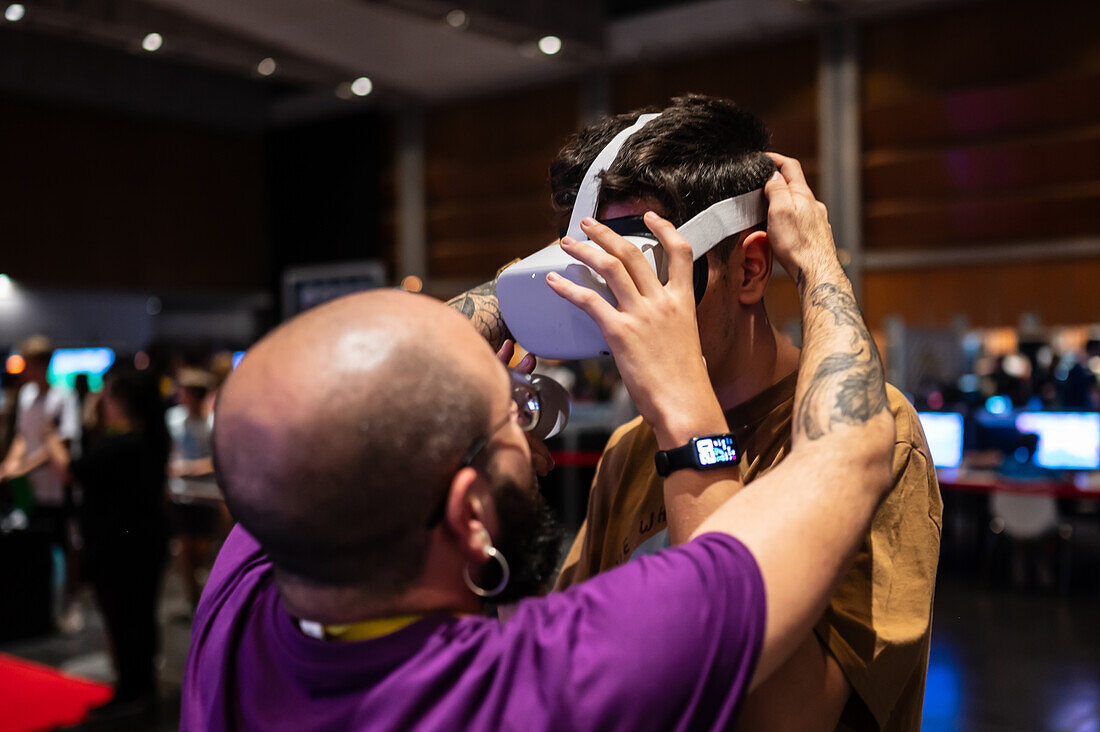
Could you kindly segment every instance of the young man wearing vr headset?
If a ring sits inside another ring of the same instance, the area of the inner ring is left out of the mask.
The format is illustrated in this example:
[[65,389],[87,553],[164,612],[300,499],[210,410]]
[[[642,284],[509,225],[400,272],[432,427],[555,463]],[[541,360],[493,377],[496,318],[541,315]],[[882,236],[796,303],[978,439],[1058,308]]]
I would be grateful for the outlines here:
[[[877,512],[871,531],[821,619],[793,657],[747,700],[740,722],[742,729],[918,730],[929,648],[932,603],[940,539],[942,506],[934,469],[915,410],[895,388],[887,386],[888,405],[895,419],[897,438],[892,467],[892,490]],[[789,453],[799,351],[770,324],[762,301],[772,271],[772,252],[765,226],[756,224],[722,241],[696,263],[697,317],[708,374],[741,454],[741,476],[746,484],[773,469]],[[776,168],[766,152],[770,137],[762,121],[728,101],[698,96],[681,97],[629,137],[601,175],[596,217],[624,234],[633,233],[631,218],[652,209],[679,226],[718,201],[761,189]],[[563,589],[642,555],[683,541],[706,512],[705,502],[690,507],[697,515],[681,515],[682,507],[667,505],[654,457],[658,447],[652,428],[640,417],[613,432],[600,462],[590,495],[587,518],[567,558],[556,588]],[[573,207],[586,172],[617,135],[640,120],[637,112],[611,117],[581,131],[562,149],[550,167],[554,206],[565,214]],[[492,282],[452,300],[495,346],[510,335],[497,302]],[[871,406],[855,393],[837,403],[839,418],[857,417]]]

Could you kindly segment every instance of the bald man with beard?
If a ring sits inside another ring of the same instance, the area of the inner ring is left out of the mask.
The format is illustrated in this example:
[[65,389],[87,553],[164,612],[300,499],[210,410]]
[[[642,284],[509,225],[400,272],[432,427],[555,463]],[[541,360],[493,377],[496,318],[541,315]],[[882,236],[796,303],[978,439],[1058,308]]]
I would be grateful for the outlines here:
[[[513,379],[468,320],[429,298],[393,292],[359,294],[316,308],[285,324],[254,346],[220,393],[215,432],[215,465],[228,505],[239,522],[219,555],[196,614],[182,695],[181,730],[511,729],[724,729],[735,720],[742,697],[783,663],[816,620],[888,487],[894,421],[884,408],[855,420],[836,420],[835,403],[842,390],[864,389],[871,398],[883,396],[882,365],[866,332],[837,257],[823,207],[815,201],[795,163],[768,182],[769,222],[777,255],[802,284],[805,335],[791,454],[777,469],[742,489],[737,466],[709,472],[676,469],[664,482],[668,500],[677,502],[687,542],[600,575],[565,592],[521,600],[507,624],[485,613],[485,601],[501,602],[539,593],[553,564],[556,541],[533,477],[531,450],[516,418]],[[590,315],[603,331],[631,395],[665,451],[729,429],[707,377],[696,326],[690,248],[670,223],[650,213],[645,220],[670,257],[668,283],[661,284],[635,247],[592,219],[582,225],[598,249],[563,239],[562,248],[600,274],[616,295],[618,307],[560,278],[547,278],[554,291]],[[838,354],[850,361],[852,345],[860,347],[855,367],[837,367]],[[712,497],[734,495],[715,509]]]

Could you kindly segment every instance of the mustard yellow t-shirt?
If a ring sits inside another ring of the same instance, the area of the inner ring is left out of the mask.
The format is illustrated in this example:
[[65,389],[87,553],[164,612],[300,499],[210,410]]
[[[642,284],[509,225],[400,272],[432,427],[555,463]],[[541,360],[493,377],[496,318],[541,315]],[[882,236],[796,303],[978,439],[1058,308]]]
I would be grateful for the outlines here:
[[[932,606],[941,532],[942,506],[936,474],[916,411],[898,390],[888,384],[887,393],[897,432],[892,471],[893,487],[874,517],[872,528],[815,629],[817,637],[841,667],[853,690],[838,730],[919,731],[930,638]],[[561,590],[629,560],[633,556],[657,550],[668,543],[662,481],[653,465],[657,443],[652,429],[640,417],[614,431],[600,460],[590,495],[586,519],[570,551],[555,587]],[[747,484],[779,463],[790,450],[792,412],[797,374],[792,374],[725,415],[742,451],[741,478]]]

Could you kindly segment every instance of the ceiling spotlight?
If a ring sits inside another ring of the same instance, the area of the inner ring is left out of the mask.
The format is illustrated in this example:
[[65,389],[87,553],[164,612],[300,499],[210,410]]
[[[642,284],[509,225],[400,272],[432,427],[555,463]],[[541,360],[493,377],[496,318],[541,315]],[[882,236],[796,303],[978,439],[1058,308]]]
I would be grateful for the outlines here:
[[5,19],[10,22],[17,22],[23,18],[25,14],[25,7],[21,4],[11,4],[6,9],[4,15]]
[[446,23],[451,27],[457,29],[465,29],[469,23],[468,15],[462,9],[456,9],[449,12],[445,18]]
[[263,59],[258,63],[256,68],[258,73],[263,76],[271,76],[277,69],[277,65],[274,59],[268,57]]
[[369,95],[372,91],[373,87],[372,81],[366,77],[359,77],[352,82],[350,88],[351,91],[354,95],[362,97]]
[[162,36],[158,33],[153,32],[145,36],[142,42],[142,48],[148,52],[154,52],[161,48],[163,41]]
[[414,275],[407,275],[401,282],[401,287],[408,292],[417,293],[421,292],[423,288],[423,281],[418,277]]
[[5,299],[10,297],[14,291],[14,285],[9,275],[0,273],[0,299]]
[[559,53],[562,47],[562,42],[560,38],[552,35],[542,37],[538,42],[538,48],[543,54],[552,55]]

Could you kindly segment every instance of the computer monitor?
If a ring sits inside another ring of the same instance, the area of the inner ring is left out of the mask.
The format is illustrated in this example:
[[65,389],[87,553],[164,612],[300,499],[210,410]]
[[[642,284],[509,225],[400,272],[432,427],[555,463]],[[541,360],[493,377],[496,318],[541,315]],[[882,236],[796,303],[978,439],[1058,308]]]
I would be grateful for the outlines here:
[[54,350],[48,369],[48,381],[52,384],[64,384],[72,389],[77,374],[85,374],[88,378],[89,387],[94,391],[101,390],[103,377],[115,361],[115,354],[112,349],[103,347],[91,348],[59,348]]
[[929,447],[935,468],[958,468],[962,461],[964,430],[963,415],[956,413],[944,413],[920,412],[919,416]]
[[1043,468],[1059,470],[1100,470],[1100,413],[1091,412],[1022,412],[1016,416],[1016,428],[1021,433],[1030,433],[1039,435],[1038,447],[1033,460],[1035,464]]

